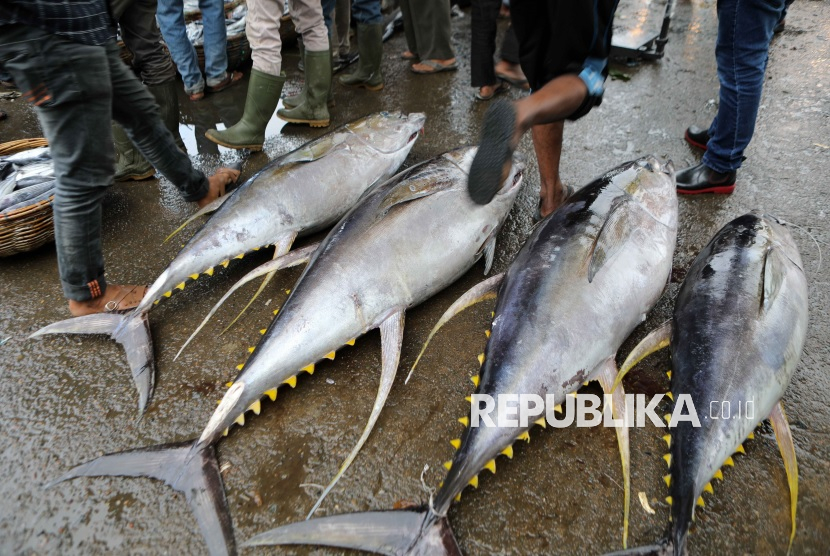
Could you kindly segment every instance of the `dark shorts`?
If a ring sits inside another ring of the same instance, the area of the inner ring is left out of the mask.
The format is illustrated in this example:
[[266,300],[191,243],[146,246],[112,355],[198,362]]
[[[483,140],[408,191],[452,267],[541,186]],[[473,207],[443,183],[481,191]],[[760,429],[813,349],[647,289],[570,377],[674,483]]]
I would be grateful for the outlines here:
[[585,82],[589,94],[581,107],[567,119],[575,120],[585,115],[595,106],[600,105],[604,89],[604,83],[608,73],[608,57],[610,53],[613,18],[618,0],[511,0],[511,18],[519,43],[519,52],[522,69],[527,77],[532,90],[537,90],[556,77],[568,74],[576,74]]

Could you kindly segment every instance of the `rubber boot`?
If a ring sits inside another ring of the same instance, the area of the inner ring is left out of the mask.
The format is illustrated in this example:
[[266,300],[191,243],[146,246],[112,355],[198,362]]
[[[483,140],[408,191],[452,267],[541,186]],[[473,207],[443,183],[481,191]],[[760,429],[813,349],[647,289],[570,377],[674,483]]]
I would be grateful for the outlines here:
[[[147,179],[155,175],[155,170],[151,165],[134,146],[124,130],[116,122],[112,127],[116,157],[115,181],[142,180]],[[164,124],[173,135],[177,146],[184,152],[186,151],[179,130],[179,107],[176,80],[172,80],[163,84],[147,87],[155,99],[160,109],[160,116]]]
[[357,70],[353,73],[341,76],[338,81],[345,86],[361,87],[373,91],[383,90],[384,84],[381,69],[383,42],[382,44],[383,24],[357,24],[357,39],[359,55],[358,66]]
[[[283,106],[287,109],[292,109],[303,104],[305,102],[307,91],[308,78],[306,78],[301,92],[296,95],[289,96],[283,98]],[[328,90],[327,103],[328,108],[334,108],[336,104],[333,95],[333,87],[330,85]],[[330,65],[333,67],[333,58]]]
[[206,137],[217,144],[230,148],[239,149],[262,150],[265,138],[265,130],[278,104],[281,92],[286,79],[285,75],[275,76],[252,69],[248,86],[246,101],[242,118],[233,126],[223,131],[211,129],[205,133]]
[[331,87],[331,55],[329,50],[321,51],[312,51],[306,50],[305,55],[306,68],[305,73],[305,89],[306,97],[304,103],[290,109],[280,109],[277,113],[280,118],[290,123],[307,124],[313,127],[327,127],[330,123],[330,116],[327,107],[327,100]]

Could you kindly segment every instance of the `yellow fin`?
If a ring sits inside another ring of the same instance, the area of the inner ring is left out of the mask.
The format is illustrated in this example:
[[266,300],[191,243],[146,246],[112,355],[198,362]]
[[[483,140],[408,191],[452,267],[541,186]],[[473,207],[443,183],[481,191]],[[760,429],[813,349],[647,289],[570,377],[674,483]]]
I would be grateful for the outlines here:
[[297,379],[295,375],[288,378],[284,381],[284,383],[289,385],[290,387],[295,388],[297,383]]
[[452,461],[446,461],[445,463],[444,461],[443,467],[449,471],[451,469],[452,465]]
[[255,348],[256,347],[252,346],[248,348],[248,352],[251,353],[253,353],[255,349]]
[[356,339],[357,338],[354,338],[346,342],[346,345],[353,346],[355,345]]
[[472,486],[477,489],[478,487],[478,476],[476,475],[470,480],[468,484]]
[[561,404],[557,404],[554,408],[555,412],[562,413],[563,411]]
[[748,436],[747,435],[747,439],[752,440],[754,440],[755,437],[754,432],[750,432]]
[[461,444],[461,440],[459,439],[454,439],[450,441],[450,444],[457,450],[459,449]]
[[277,390],[275,387],[264,392],[264,394],[270,398],[272,402],[276,400],[277,394]]
[[739,453],[744,454],[746,453],[744,448],[742,444],[738,446],[735,453]]
[[466,401],[470,403],[472,403],[472,397],[470,396],[466,396],[465,398],[465,402]]
[[168,291],[164,293],[163,296],[168,298],[171,297],[172,293],[172,291]]
[[207,269],[202,273],[212,277],[213,273],[214,275],[214,271],[213,267],[211,267]]
[[260,329],[260,334],[263,335],[266,333],[267,329],[263,328],[264,329]]
[[731,456],[728,456],[724,462],[724,465],[732,467],[733,465],[734,467],[734,462]]
[[470,379],[473,383],[475,387],[478,387],[479,386],[480,378],[478,375],[473,375],[475,376],[471,376]]
[[199,276],[199,274],[191,274],[189,277],[193,280],[197,280]]
[[245,422],[244,414],[240,414],[236,419],[235,422],[241,426],[243,426]]
[[512,445],[507,447],[500,453],[506,456],[510,459],[514,458],[513,457],[513,449]]
[[276,315],[278,314],[279,310],[280,309],[276,309],[273,311],[273,315],[277,316]]
[[530,437],[528,431],[524,431],[523,433],[518,436],[517,435],[517,440],[523,440],[527,442],[530,442]]
[[234,384],[232,383],[234,382],[230,381],[226,383],[226,387],[229,388]]
[[491,331],[489,330],[485,330],[485,335],[488,339],[490,337],[491,333]]
[[671,391],[667,391],[669,392],[666,392],[666,396],[671,400],[674,401],[673,395]]
[[714,493],[713,488],[711,482],[710,482],[706,484],[704,488],[704,492],[709,492],[707,493],[713,494]]
[[176,289],[182,290],[185,289],[185,282],[182,282],[176,286]]
[[154,303],[154,305],[158,305],[158,304],[160,300],[156,300],[152,303]]
[[495,316],[495,312],[493,310],[491,313],[491,318]]
[[330,360],[334,360],[335,358],[335,351],[332,351],[330,352],[324,356],[326,358]]
[[484,467],[486,469],[490,471],[494,474],[496,473],[496,464],[494,459],[492,459],[486,463]]
[[673,500],[671,496],[667,496],[665,499],[668,504],[672,506]]
[[256,415],[259,415],[261,410],[261,403],[258,399],[257,401],[253,402],[249,408],[248,409],[253,411]]
[[544,428],[546,428],[546,421],[545,417],[542,417],[535,421],[536,426],[537,425],[539,425],[543,427]]
[[461,493],[459,493],[455,496],[454,500],[455,502],[459,502],[461,499]]
[[699,496],[696,502],[697,506],[701,507],[705,507],[705,503],[702,497],[703,496]]
[[575,390],[574,392],[570,392],[568,395],[574,398],[577,398],[577,393]]
[[237,259],[243,259],[244,257],[244,253],[238,255],[234,258]]
[[244,368],[244,363],[236,366],[236,369],[240,371]]
[[723,474],[721,470],[719,469],[714,473],[713,478],[723,481]]
[[459,418],[458,421],[459,422],[466,427],[469,426],[469,418],[465,416],[466,417]]
[[485,357],[484,353],[482,353],[477,356],[477,359],[480,365],[483,365],[484,359],[485,361]]
[[664,416],[664,420],[665,420],[667,424],[670,423],[671,417],[671,415],[669,414],[665,414]]
[[667,377],[670,379],[671,379],[672,374],[671,370],[670,370],[666,372]]
[[229,430],[227,427],[226,429],[224,429],[222,434],[224,435],[222,436],[227,436],[229,432]]
[[662,437],[665,442],[667,443],[667,447],[670,447],[671,445],[671,436],[672,435],[668,434]]
[[668,487],[670,486],[671,480],[671,475],[669,474],[663,476],[663,479],[667,486]]
[[583,384],[583,386],[588,386],[590,382],[591,381],[584,381]]
[[221,261],[220,265],[226,268],[228,267],[230,261],[228,260],[226,260],[222,262]]
[[670,453],[663,455],[663,458],[666,462],[668,467],[672,466],[671,465],[671,455]]
[[315,366],[313,363],[309,365],[300,370],[303,371],[304,371],[310,374],[313,374],[315,370]]

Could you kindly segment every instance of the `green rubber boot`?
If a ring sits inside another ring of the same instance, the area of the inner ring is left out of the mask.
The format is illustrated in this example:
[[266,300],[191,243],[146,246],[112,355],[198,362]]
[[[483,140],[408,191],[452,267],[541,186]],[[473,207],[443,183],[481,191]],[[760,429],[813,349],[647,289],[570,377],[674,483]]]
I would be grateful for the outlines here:
[[307,124],[313,127],[327,127],[330,123],[330,117],[327,105],[327,99],[331,90],[331,57],[329,49],[322,51],[305,51],[305,102],[290,109],[280,109],[277,113],[280,118],[290,123]]
[[230,148],[239,149],[262,150],[265,138],[265,130],[278,104],[281,92],[286,79],[285,75],[275,76],[252,69],[248,86],[246,101],[242,118],[233,126],[223,131],[209,130],[205,133],[206,137],[217,144]]
[[383,51],[382,37],[383,33],[383,24],[358,24],[357,31],[358,52],[360,56],[357,69],[354,73],[341,76],[338,80],[342,85],[365,88],[372,91],[380,91],[384,86],[381,70],[381,63]]
[[[303,104],[306,99],[308,78],[306,77],[301,93],[283,98],[283,106],[287,109],[292,109]],[[334,108],[336,104],[333,95],[333,87],[329,86],[327,100],[327,104],[328,108]],[[333,63],[331,60],[330,63],[333,67]]]
[[[114,122],[112,127],[116,157],[115,181],[142,180],[155,176],[155,170],[152,166],[135,147],[121,126]],[[179,132],[179,107],[176,81],[172,80],[160,85],[148,86],[148,89],[154,97],[160,109],[160,116],[165,125],[172,134],[178,147],[184,152],[185,148]]]

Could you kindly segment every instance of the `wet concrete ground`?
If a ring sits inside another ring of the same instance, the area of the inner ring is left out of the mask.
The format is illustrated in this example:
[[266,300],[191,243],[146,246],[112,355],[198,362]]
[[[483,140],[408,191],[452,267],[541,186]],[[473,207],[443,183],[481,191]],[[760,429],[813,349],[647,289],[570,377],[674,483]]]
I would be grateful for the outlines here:
[[[247,300],[239,294],[176,363],[173,355],[214,302],[245,272],[268,258],[267,252],[250,256],[175,295],[151,313],[158,372],[155,398],[142,421],[136,420],[136,396],[120,346],[102,337],[57,337],[27,342],[28,333],[68,315],[59,287],[53,246],[0,261],[0,340],[10,339],[0,347],[0,416],[4,425],[0,455],[6,478],[0,485],[0,554],[204,553],[204,545],[184,498],[150,479],[79,479],[44,492],[41,486],[77,463],[108,452],[197,437],[241,362],[299,275],[299,270],[285,272],[230,333],[218,334]],[[830,412],[827,408],[830,314],[829,262],[820,271],[818,243],[827,256],[830,233],[827,176],[830,164],[830,4],[826,1],[799,1],[792,7],[785,32],[774,40],[764,98],[753,143],[733,196],[680,199],[681,226],[674,266],[683,270],[722,224],[752,209],[763,209],[802,227],[793,232],[802,254],[810,287],[810,328],[802,360],[784,399],[793,429],[800,471],[800,493],[794,554],[828,554],[830,533]],[[274,526],[301,520],[360,434],[375,395],[380,366],[379,334],[373,331],[288,389],[219,445],[218,450],[238,543]],[[621,548],[622,498],[620,464],[613,430],[599,429],[536,430],[511,461],[499,458],[497,475],[482,474],[479,490],[468,489],[448,517],[466,554],[597,554]],[[562,166],[565,182],[579,185],[626,160],[650,153],[670,158],[682,168],[700,157],[681,138],[687,124],[707,124],[716,112],[717,82],[714,63],[715,2],[695,0],[678,5],[665,59],[636,67],[614,66],[631,80],[610,80],[603,105],[567,130]],[[353,466],[325,502],[320,513],[391,508],[398,500],[426,500],[419,477],[427,463],[426,484],[435,485],[443,478],[441,463],[453,455],[448,441],[462,433],[456,418],[464,415],[492,304],[484,303],[455,318],[433,342],[409,386],[399,377],[373,434]],[[688,546],[693,554],[785,554],[790,526],[787,482],[769,426],[762,428],[699,511]],[[406,47],[400,33],[387,43],[384,65],[387,87],[380,94],[337,89],[333,123],[337,126],[374,110],[426,111],[426,132],[406,162],[411,164],[476,140],[486,104],[475,101],[469,83],[468,17],[454,20],[454,40],[461,64],[458,73],[416,77],[397,56]],[[193,211],[165,180],[113,186],[105,201],[105,250],[110,280],[148,284],[161,272],[185,239],[162,245],[162,239]],[[632,466],[631,547],[660,539],[667,523],[663,431],[649,427],[631,432]],[[183,133],[193,158],[207,171],[239,156],[200,139],[205,128],[237,121],[244,98],[244,85],[192,105],[183,99]],[[482,278],[481,262],[455,285],[408,313],[400,373],[410,367],[433,324],[454,299]],[[495,271],[504,270],[528,234],[538,186],[530,141],[520,146],[531,162],[523,191],[500,239]],[[244,178],[278,155],[324,132],[300,127],[282,127],[274,119],[265,151],[247,158]],[[629,392],[657,393],[666,390],[667,354],[652,356],[626,384]],[[11,117],[0,125],[0,141],[41,135],[34,114],[19,102],[1,104]],[[678,285],[674,282],[623,351],[669,316]],[[299,548],[243,551],[247,553],[329,554],[341,551]],[[288,53],[285,62],[292,88],[299,88],[296,53]],[[618,24],[637,29],[640,12],[620,9]],[[643,491],[656,514],[648,515],[636,498]]]

